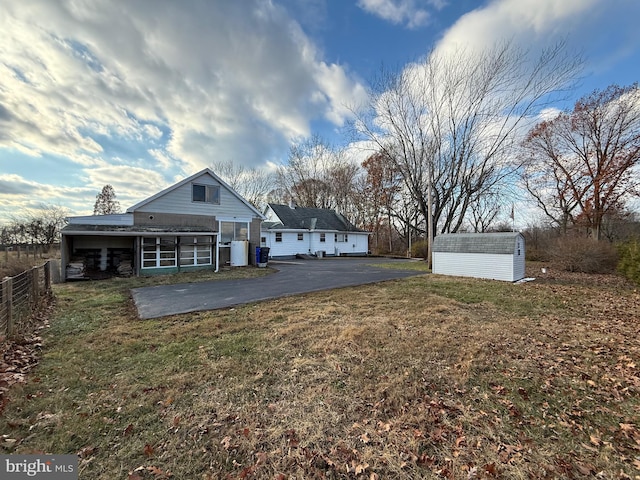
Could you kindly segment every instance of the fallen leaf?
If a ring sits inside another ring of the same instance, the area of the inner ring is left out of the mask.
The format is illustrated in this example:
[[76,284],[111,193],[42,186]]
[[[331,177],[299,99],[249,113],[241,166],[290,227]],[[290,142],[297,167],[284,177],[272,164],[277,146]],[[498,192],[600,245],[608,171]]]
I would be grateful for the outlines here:
[[147,471],[148,471],[154,475],[158,476],[167,477],[171,476],[171,475],[154,466],[151,466],[147,467]]
[[143,450],[145,455],[148,457],[149,457],[153,456],[154,452],[154,448],[151,445],[147,444],[146,444]]
[[486,473],[490,474],[490,475],[494,476],[498,473],[497,472],[495,461],[491,463],[487,464],[483,467]]
[[521,387],[518,388],[518,393],[521,395],[524,400],[529,400],[528,392],[523,388]]

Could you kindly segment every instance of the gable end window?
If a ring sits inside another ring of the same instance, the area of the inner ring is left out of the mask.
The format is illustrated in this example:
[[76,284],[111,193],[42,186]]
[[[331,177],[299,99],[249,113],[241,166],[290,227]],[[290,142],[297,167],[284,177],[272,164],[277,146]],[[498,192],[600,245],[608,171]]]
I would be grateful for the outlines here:
[[192,184],[192,202],[198,202],[216,204],[220,204],[220,186],[215,185]]

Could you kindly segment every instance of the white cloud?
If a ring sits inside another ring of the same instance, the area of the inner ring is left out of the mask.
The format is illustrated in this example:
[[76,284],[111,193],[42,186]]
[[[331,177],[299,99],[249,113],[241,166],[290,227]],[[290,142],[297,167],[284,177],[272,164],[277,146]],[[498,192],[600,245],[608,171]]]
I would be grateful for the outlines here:
[[96,192],[94,195],[100,192],[103,186],[108,184],[112,185],[116,194],[116,198],[120,203],[124,211],[130,206],[169,186],[169,182],[160,174],[151,170],[144,168],[125,165],[110,165],[106,163],[98,167],[84,170],[82,177],[87,188]]
[[23,215],[26,209],[40,209],[44,204],[63,206],[72,210],[84,211],[93,206],[86,203],[86,197],[91,194],[91,189],[87,187],[62,187],[35,182],[14,174],[4,175],[0,174],[0,218],[7,223],[12,217]]
[[[190,173],[223,157],[254,167],[286,149],[291,138],[309,134],[311,120],[326,118],[340,126],[349,112],[339,106],[362,87],[339,65],[324,63],[318,51],[284,9],[267,0],[201,2],[164,0],[115,1],[97,0],[89,3],[69,0],[35,0],[28,2],[0,0],[3,40],[0,47],[0,147],[15,148],[37,155],[46,153],[66,157],[87,166],[98,156],[104,157],[109,141],[153,142],[153,150],[166,149],[165,159],[171,156],[184,161],[182,173]],[[337,86],[327,79],[338,79]],[[163,169],[169,162],[159,162]]]
[[566,40],[570,46],[578,50],[592,47],[599,42],[604,43],[603,35],[609,35],[616,27],[611,25],[612,21],[621,22],[620,28],[629,28],[624,26],[624,19],[620,19],[620,13],[625,10],[628,16],[635,17],[640,11],[640,4],[634,1],[624,0],[493,0],[483,7],[472,11],[462,16],[444,35],[438,46],[442,50],[455,50],[461,47],[481,50],[492,47],[496,42],[513,41],[524,48],[535,50],[552,42]]
[[431,19],[431,15],[428,10],[423,7],[429,6],[437,10],[443,9],[447,2],[444,0],[428,0],[424,1],[416,0],[358,0],[358,6],[368,12],[394,24],[406,24],[406,27],[412,29],[427,25]]

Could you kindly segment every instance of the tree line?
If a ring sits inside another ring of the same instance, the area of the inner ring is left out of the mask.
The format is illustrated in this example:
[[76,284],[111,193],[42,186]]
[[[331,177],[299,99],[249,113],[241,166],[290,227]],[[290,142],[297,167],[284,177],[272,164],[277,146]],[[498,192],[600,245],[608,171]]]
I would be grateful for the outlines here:
[[[0,226],[0,245],[8,246],[19,245],[32,245],[41,247],[46,252],[54,244],[60,241],[61,230],[66,226],[69,213],[68,209],[58,205],[42,204],[37,208],[27,209],[12,217],[10,221],[4,225]],[[96,197],[93,214],[98,215],[121,213],[120,205],[116,198],[116,193],[112,186],[107,183]]]

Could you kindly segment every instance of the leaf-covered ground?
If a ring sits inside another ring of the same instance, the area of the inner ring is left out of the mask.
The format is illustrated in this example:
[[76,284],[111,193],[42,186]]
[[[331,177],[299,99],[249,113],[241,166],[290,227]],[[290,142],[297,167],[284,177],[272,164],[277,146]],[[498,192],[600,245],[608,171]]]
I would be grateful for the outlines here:
[[44,337],[42,358],[26,383],[12,386],[0,423],[4,452],[78,453],[81,479],[349,478],[378,479],[397,478],[638,478],[640,474],[640,377],[640,293],[616,277],[532,272],[537,280],[519,285],[427,275],[404,280],[306,295],[236,308],[146,321],[135,320],[126,281],[95,282],[58,286],[56,309]]

